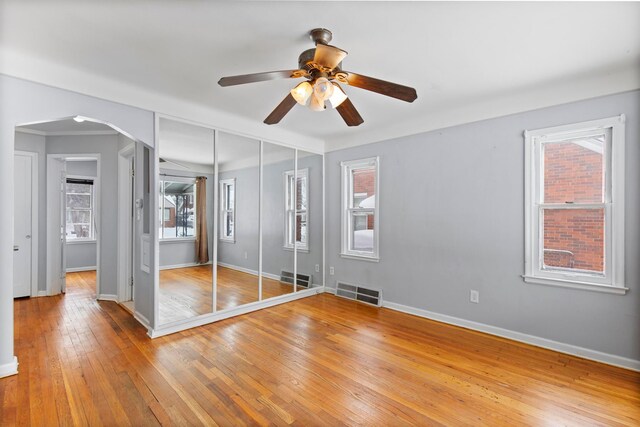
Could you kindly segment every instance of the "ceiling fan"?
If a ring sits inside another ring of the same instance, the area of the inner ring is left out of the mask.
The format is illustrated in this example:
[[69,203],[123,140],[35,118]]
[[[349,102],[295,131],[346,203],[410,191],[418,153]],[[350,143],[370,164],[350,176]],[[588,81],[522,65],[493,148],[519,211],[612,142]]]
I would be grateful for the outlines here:
[[417,91],[413,88],[347,71],[342,71],[342,61],[347,56],[347,52],[339,48],[328,44],[332,38],[332,34],[328,29],[318,28],[310,31],[309,35],[316,45],[315,49],[308,49],[299,56],[298,63],[298,69],[275,71],[251,74],[223,77],[219,80],[218,84],[223,87],[278,79],[295,78],[305,78],[305,81],[297,85],[271,113],[263,122],[269,125],[278,123],[297,103],[307,107],[314,111],[323,111],[328,107],[336,109],[348,126],[358,126],[364,121],[342,88],[339,83],[356,87],[374,92],[408,102],[413,102],[417,97]]

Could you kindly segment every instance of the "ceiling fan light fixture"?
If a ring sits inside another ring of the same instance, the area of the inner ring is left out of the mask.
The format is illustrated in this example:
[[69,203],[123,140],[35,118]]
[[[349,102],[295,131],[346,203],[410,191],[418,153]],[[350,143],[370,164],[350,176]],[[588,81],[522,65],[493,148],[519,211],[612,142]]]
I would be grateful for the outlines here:
[[294,99],[300,104],[305,106],[308,105],[311,96],[313,92],[313,86],[308,82],[306,81],[299,84],[294,88],[290,92]]
[[316,81],[313,87],[314,95],[319,99],[323,101],[328,100],[332,96],[333,92],[333,86],[331,82],[325,77],[319,77]]
[[314,93],[311,97],[309,105],[309,109],[313,111],[322,111],[326,108],[323,100],[317,97],[315,93]]
[[327,101],[331,108],[336,108],[344,102],[347,98],[346,94],[341,87],[337,83],[333,82],[333,93]]

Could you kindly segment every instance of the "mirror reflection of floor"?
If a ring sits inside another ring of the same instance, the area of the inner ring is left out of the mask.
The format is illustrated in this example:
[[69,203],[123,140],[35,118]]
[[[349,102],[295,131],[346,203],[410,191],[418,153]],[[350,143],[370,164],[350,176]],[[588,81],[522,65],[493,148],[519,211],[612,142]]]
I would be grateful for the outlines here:
[[[160,293],[159,324],[164,324],[193,317],[212,312],[212,265],[203,265],[192,267],[164,270],[160,270]],[[218,282],[217,309],[222,310],[257,301],[258,297],[258,278],[254,275],[219,266],[218,271]],[[292,292],[292,286],[272,279],[263,278],[263,299],[274,297]]]

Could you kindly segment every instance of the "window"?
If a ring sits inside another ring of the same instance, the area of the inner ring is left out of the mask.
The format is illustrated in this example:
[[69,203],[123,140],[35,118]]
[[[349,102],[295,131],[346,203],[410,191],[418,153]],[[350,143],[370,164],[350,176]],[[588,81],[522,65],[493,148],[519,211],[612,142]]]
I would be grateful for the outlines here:
[[221,225],[220,240],[231,242],[235,242],[235,178],[233,179],[228,179],[220,180],[220,223]]
[[613,292],[624,293],[624,187],[624,116],[571,125],[525,132],[526,160],[526,190],[525,201],[526,223],[525,242],[526,262],[525,281],[544,284]]
[[182,178],[176,177],[172,181],[164,180],[160,182],[159,206],[162,213],[161,217],[159,234],[161,239],[177,239],[194,238],[196,208],[195,187],[195,180],[192,178]]
[[85,178],[73,178],[69,177],[66,181],[66,241],[86,241],[95,240],[95,223],[94,200],[94,183],[93,179]]
[[308,251],[309,245],[308,225],[309,223],[309,205],[308,190],[309,186],[308,175],[308,169],[302,169],[297,171],[297,179],[294,175],[294,171],[289,171],[285,172],[285,239],[284,248],[294,248],[294,236],[297,244],[296,247],[301,250]]
[[346,162],[341,162],[342,174],[342,246],[341,255],[345,257],[356,257],[378,261],[379,256],[378,245],[379,225],[379,157]]

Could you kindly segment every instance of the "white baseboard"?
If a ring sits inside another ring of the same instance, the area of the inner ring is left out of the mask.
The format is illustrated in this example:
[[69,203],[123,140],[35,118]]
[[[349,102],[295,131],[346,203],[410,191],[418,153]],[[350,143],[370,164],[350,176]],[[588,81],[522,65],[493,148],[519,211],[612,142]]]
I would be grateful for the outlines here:
[[95,266],[86,266],[84,267],[68,268],[67,267],[65,271],[68,273],[76,272],[93,271],[97,270],[97,267]]
[[[218,266],[224,267],[227,268],[257,276],[259,275],[258,271],[253,270],[246,268],[225,263],[219,262],[218,261]],[[263,272],[263,277],[264,277],[275,280],[280,280],[280,276],[274,274]]]
[[146,328],[149,330],[151,330],[149,320],[143,315],[137,311],[134,311],[134,318],[141,324]]
[[48,295],[46,290],[39,290],[36,296],[39,297],[43,297]]
[[174,322],[169,324],[163,325],[156,329],[149,328],[148,333],[148,337],[155,338],[179,332],[192,328],[212,323],[229,318],[292,301],[316,295],[323,292],[323,288],[319,287],[291,293],[267,299],[263,301],[259,301],[228,309],[215,313],[205,314],[192,318]]
[[[585,348],[556,341],[485,324],[425,310],[395,303],[383,300],[382,307],[460,327],[461,327],[520,342],[595,361],[637,371],[640,371],[640,361]],[[325,287],[324,292],[328,293],[335,294],[336,288]]]
[[14,375],[18,373],[18,360],[16,356],[14,356],[14,358],[12,362],[6,364],[0,365],[0,378],[2,378]]
[[111,294],[99,294],[97,297],[98,300],[119,302],[118,301],[118,299],[117,295]]
[[501,337],[566,354],[572,355],[587,359],[636,371],[640,371],[640,361],[585,348],[519,332],[514,331],[451,316],[386,301],[383,301],[383,307],[429,319]]
[[209,265],[213,264],[211,262],[203,263],[199,263],[191,262],[193,263],[189,263],[170,265],[160,266],[159,270],[165,270],[183,268],[194,267],[196,266]]

